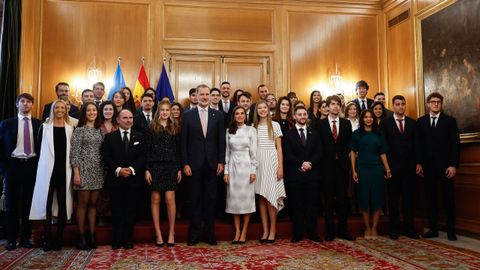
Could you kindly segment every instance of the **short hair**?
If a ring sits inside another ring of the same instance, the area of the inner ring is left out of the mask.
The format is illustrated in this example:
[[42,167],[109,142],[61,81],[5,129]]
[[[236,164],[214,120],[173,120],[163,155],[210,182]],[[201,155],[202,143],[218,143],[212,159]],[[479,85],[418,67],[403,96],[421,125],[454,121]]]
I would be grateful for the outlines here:
[[264,84],[260,84],[257,88],[257,93],[261,87],[268,87]]
[[327,106],[330,106],[331,102],[334,101],[338,102],[341,107],[341,103],[342,104],[340,97],[339,97],[336,95],[332,95],[327,97],[326,102]]
[[427,103],[428,101],[429,103],[432,98],[436,98],[440,99],[441,102],[443,102],[444,97],[438,92],[434,92],[430,93],[427,97]]
[[23,98],[24,98],[32,102],[33,104],[34,102],[34,98],[31,94],[27,93],[23,93],[19,95],[18,95],[16,99],[16,103],[17,105],[19,101]]
[[381,95],[384,96],[386,95],[382,92],[377,92],[374,96],[375,99],[376,97]]
[[220,89],[219,89],[215,87],[210,89],[210,94],[215,91],[217,91],[220,95]]
[[296,99],[297,96],[295,92],[289,92],[288,94],[287,92],[287,97],[291,99],[291,98],[295,97]]
[[210,87],[205,84],[201,84],[199,85],[194,89],[196,89],[196,93],[198,93],[199,89],[202,88],[207,88],[210,93]]
[[95,87],[99,85],[103,87],[105,91],[105,86],[103,82],[97,82],[93,84],[92,89],[93,89],[97,88]]
[[303,106],[296,106],[298,107],[294,107],[294,112],[295,114],[298,110],[302,109],[308,112],[306,108]]
[[65,82],[59,82],[55,87],[55,91],[58,92],[59,85],[60,86],[65,86],[69,87],[69,84]]
[[91,92],[93,93],[93,90],[91,89],[84,89],[81,94],[82,98],[84,94],[84,93]]
[[226,84],[231,85],[230,82],[226,81],[223,81],[220,85]]
[[239,101],[241,97],[246,97],[246,98],[251,100],[251,94],[247,92],[243,92],[243,93],[239,95],[238,100]]
[[120,117],[121,113],[124,111],[126,111],[132,114],[133,117],[133,113],[130,109],[124,108],[123,108],[118,112],[117,117],[117,118]]
[[366,88],[367,92],[369,90],[369,86],[367,82],[363,80],[361,80],[357,82],[355,87],[356,91],[359,87],[363,87]]
[[269,93],[265,96],[267,97],[272,96],[276,99],[275,95],[273,93]]
[[59,100],[64,100],[62,101],[67,102],[71,105],[72,105],[72,103],[69,97],[66,96],[62,96],[57,99]]
[[153,100],[154,99],[153,95],[148,93],[144,93],[144,95],[143,93],[140,99],[142,102],[144,98],[147,97],[151,98]]
[[393,103],[397,100],[399,100],[406,101],[405,97],[401,95],[395,95],[392,99],[392,103]]
[[196,88],[191,88],[189,91],[189,96],[194,95],[192,94],[196,94]]

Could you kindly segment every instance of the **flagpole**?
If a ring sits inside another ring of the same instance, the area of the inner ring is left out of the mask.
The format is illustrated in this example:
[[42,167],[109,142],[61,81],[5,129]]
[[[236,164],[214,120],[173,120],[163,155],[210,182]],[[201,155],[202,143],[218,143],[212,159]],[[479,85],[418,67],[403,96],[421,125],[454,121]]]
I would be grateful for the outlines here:
[[145,59],[146,58],[142,56],[142,65],[144,65]]
[[121,62],[121,57],[117,57],[119,58],[117,60],[119,65]]

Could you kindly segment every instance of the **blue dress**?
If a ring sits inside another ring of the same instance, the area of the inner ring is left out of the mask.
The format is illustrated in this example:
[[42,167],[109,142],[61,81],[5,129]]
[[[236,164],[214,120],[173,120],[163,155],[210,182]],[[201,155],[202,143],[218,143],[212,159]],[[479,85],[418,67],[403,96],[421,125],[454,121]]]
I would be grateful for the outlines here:
[[384,168],[379,155],[387,153],[388,147],[384,136],[371,132],[363,132],[359,129],[352,133],[350,144],[350,149],[357,153],[356,163],[356,169],[358,176],[357,198],[360,211],[367,212],[369,208],[369,203],[371,199],[371,211],[373,212],[383,207],[384,201],[385,182],[384,173]]

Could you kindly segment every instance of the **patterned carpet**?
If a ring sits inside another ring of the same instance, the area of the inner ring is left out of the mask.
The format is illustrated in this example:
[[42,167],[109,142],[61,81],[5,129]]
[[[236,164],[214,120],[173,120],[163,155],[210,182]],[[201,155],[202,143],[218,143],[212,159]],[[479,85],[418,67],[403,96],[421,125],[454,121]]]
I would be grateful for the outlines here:
[[171,248],[164,247],[160,248],[146,244],[138,245],[132,250],[124,250],[112,251],[109,246],[103,246],[94,251],[80,251],[70,248],[57,252],[44,252],[40,249],[34,249],[30,250],[19,248],[12,252],[2,251],[0,255],[0,269],[140,269],[289,269],[426,269],[480,269],[480,255],[434,244],[428,241],[419,241],[405,238],[395,241],[383,237],[375,241],[359,240],[353,242],[338,240],[327,243],[315,243],[307,240],[294,244],[287,240],[279,240],[274,244],[261,244],[256,241],[250,241],[243,245],[232,245],[226,242],[220,242],[218,246],[212,247],[205,244],[200,244],[195,247],[188,247],[183,243]]

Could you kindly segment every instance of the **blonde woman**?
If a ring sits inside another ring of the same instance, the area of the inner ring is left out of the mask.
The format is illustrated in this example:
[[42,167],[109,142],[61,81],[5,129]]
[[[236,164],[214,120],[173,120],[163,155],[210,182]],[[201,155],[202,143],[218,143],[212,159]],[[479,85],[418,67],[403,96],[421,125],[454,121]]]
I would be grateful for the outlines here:
[[260,100],[256,105],[254,120],[254,125],[257,130],[257,162],[258,166],[257,175],[257,180],[255,183],[255,193],[259,195],[259,207],[263,231],[263,234],[259,241],[263,243],[274,243],[276,238],[276,221],[277,213],[283,208],[284,204],[283,200],[286,196],[283,180],[283,162],[282,145],[281,141],[282,133],[280,126],[277,122],[272,121],[266,101]]
[[[61,250],[63,243],[63,233],[66,221],[72,215],[72,192],[71,179],[72,171],[70,163],[70,141],[73,132],[73,128],[70,124],[67,107],[66,103],[62,100],[56,100],[52,105],[49,119],[42,125],[39,138],[41,138],[39,160],[37,174],[32,201],[30,216],[30,220],[44,220],[44,238],[43,251],[57,250]],[[56,240],[52,242],[51,233],[52,216],[58,216]]]

